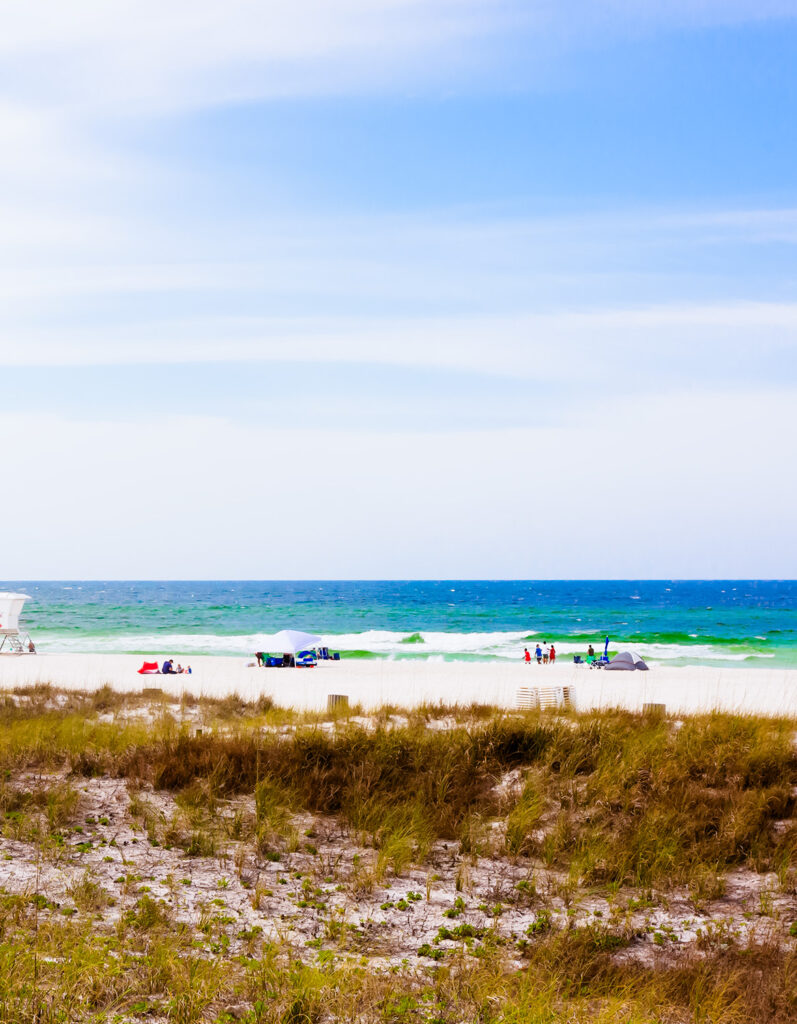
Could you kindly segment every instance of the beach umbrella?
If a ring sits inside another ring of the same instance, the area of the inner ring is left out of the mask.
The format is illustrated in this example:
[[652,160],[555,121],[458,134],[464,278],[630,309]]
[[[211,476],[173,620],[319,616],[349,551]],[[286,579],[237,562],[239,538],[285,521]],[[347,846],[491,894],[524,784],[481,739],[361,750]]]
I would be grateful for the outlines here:
[[604,658],[608,660],[608,654],[609,636],[606,636],[605,643],[604,654]]
[[322,642],[319,636],[295,630],[287,629],[279,632],[268,638],[268,642],[264,645],[265,649],[277,652],[295,654],[299,651],[319,646]]
[[618,653],[605,668],[605,670],[617,670],[632,671],[636,670],[647,671],[648,667],[641,657],[633,652],[628,651],[624,651]]

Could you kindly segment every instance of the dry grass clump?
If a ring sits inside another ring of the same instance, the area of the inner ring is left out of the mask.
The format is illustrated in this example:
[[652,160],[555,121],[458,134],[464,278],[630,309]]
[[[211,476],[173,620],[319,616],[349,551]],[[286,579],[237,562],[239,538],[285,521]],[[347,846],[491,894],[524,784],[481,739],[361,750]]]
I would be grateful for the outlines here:
[[12,785],[6,780],[0,781],[0,830],[5,837],[18,840],[38,842],[45,845],[55,851],[63,845],[63,830],[73,818],[79,802],[79,794],[68,781],[52,781],[48,784],[42,781],[32,779],[25,782],[18,781]]
[[[273,698],[263,694],[253,701],[248,701],[235,693],[220,698],[206,697],[193,698],[193,702],[209,712],[210,716],[222,721],[230,721],[236,719],[254,718],[265,715],[274,708]],[[183,700],[187,703],[190,698],[184,696]]]
[[[537,857],[549,865],[565,866],[589,883],[647,885],[690,883],[699,891],[731,865],[746,864],[758,870],[790,871],[794,866],[797,832],[792,825],[776,834],[772,822],[792,819],[797,766],[790,723],[720,715],[693,719],[676,729],[670,722],[614,712],[565,724],[535,717],[498,719],[481,726],[434,731],[417,726],[372,730],[350,727],[333,734],[308,727],[288,737],[247,732],[196,736],[175,732],[153,743],[133,747],[115,759],[115,771],[133,778],[149,778],[155,787],[183,791],[203,780],[212,795],[251,793],[264,784],[281,807],[344,817],[358,834],[383,851],[395,870],[424,856],[436,839],[460,839],[465,852],[480,852],[480,823],[499,814],[506,814],[505,847],[511,855]],[[526,785],[514,802],[497,794],[496,782],[515,767],[527,772]]]
[[107,891],[98,883],[92,879],[90,871],[87,870],[81,878],[67,887],[67,893],[73,901],[77,910],[86,913],[95,913],[104,909],[112,903],[113,899]]
[[[461,852],[478,856],[499,848],[512,857],[528,857],[571,872],[572,879],[604,886],[689,884],[697,903],[719,896],[723,871],[732,864],[777,871],[783,884],[797,885],[797,828],[793,822],[797,768],[792,722],[727,715],[701,716],[679,723],[617,711],[563,718],[492,713],[481,707],[446,710],[449,728],[431,728],[433,708],[421,708],[397,722],[384,710],[367,729],[340,721],[333,730],[297,724],[288,734],[258,727],[273,710],[231,697],[213,703],[213,716],[224,726],[193,735],[165,715],[153,726],[96,720],[96,709],[124,698],[112,691],[73,696],[62,706],[54,706],[59,695],[46,687],[26,692],[26,709],[14,701],[0,707],[0,769],[60,767],[84,776],[112,775],[176,793],[183,817],[168,836],[148,818],[144,825],[160,841],[203,852],[214,845],[212,819],[215,800],[258,793],[256,820],[249,825],[262,852],[290,835],[290,816],[302,812],[342,817],[359,838],[378,849],[377,873],[401,873],[412,862],[422,861],[437,840],[458,841]],[[26,811],[0,790],[0,811],[5,811],[5,828],[14,828],[14,815]],[[519,790],[503,790],[499,784],[513,770],[519,777]],[[73,699],[92,707],[91,715],[80,715],[69,704]],[[497,819],[503,824],[497,833],[487,826]]]
[[[624,941],[604,929],[578,928],[563,932],[553,932],[528,947],[529,970],[518,986],[518,996],[527,991],[532,998],[538,984],[547,987],[582,1009],[591,1002],[592,1016],[574,1015],[575,1020],[687,1021],[737,1024],[767,1021],[771,1024],[793,1020],[797,1001],[797,979],[793,976],[797,961],[794,951],[785,952],[776,945],[751,945],[740,949],[732,945],[704,956],[694,955],[681,958],[675,967],[650,969],[616,955]],[[521,1021],[523,1017],[509,1015],[502,1020]]]
[[791,723],[721,715],[692,718],[675,730],[671,723],[615,713],[584,724],[558,744],[563,756],[550,780],[549,793],[561,805],[546,855],[553,861],[569,862],[587,882],[645,885],[690,881],[708,869],[715,875],[730,865],[746,864],[757,870],[770,870],[792,857],[795,837],[793,827],[779,837],[771,827],[776,820],[790,819],[794,813],[797,760]]
[[[461,729],[443,733],[414,728],[369,731],[361,728],[346,728],[334,735],[308,727],[285,737],[248,732],[194,736],[178,732],[148,746],[133,749],[117,762],[117,770],[128,777],[149,779],[155,787],[187,793],[201,780],[209,787],[203,802],[208,806],[213,797],[257,793],[259,843],[264,850],[273,840],[273,832],[285,836],[285,815],[289,810],[342,816],[360,836],[380,850],[377,874],[389,867],[398,874],[412,861],[423,860],[436,838],[460,839],[474,836],[474,820],[498,812],[500,802],[493,792],[497,778],[507,769],[538,758],[553,740],[557,727],[498,721],[472,732]],[[283,821],[274,824],[277,809]]]
[[0,906],[0,916],[16,913],[15,925],[0,948],[0,1022],[43,1021],[167,1019],[182,1022],[238,1020],[306,1024],[355,1020],[363,1024],[458,1024],[465,1020],[491,1024],[611,1024],[673,1024],[690,1021],[705,1024],[786,1024],[793,1021],[797,998],[797,957],[776,947],[733,948],[688,957],[671,969],[655,970],[621,958],[622,941],[600,928],[576,928],[563,932],[544,932],[526,944],[523,970],[508,969],[489,935],[465,944],[444,963],[413,972],[368,970],[365,963],[326,951],[303,958],[289,945],[259,941],[246,956],[230,955],[222,945],[205,944],[203,928],[193,931],[170,921],[167,909],[143,896],[129,912],[123,929],[110,935],[92,932],[84,921],[72,920],[34,931],[29,911]]

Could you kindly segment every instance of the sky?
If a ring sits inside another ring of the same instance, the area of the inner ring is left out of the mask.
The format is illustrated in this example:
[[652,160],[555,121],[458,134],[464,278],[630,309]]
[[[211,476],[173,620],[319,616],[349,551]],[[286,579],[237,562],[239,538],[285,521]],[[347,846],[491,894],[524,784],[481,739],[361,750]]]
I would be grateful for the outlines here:
[[6,448],[2,478],[7,536],[0,571],[6,579],[221,578],[797,578],[795,439],[797,410],[797,0],[258,0],[73,0],[68,4],[5,0],[0,35],[0,429]]

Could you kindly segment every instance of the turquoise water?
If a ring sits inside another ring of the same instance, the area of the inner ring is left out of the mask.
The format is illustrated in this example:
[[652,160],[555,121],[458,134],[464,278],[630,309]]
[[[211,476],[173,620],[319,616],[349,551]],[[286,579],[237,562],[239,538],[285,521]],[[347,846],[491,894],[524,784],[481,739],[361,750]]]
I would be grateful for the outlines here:
[[758,667],[797,667],[797,581],[346,581],[288,582],[6,581],[2,587],[30,594],[22,621],[42,651],[248,655],[267,646],[267,635],[285,627],[319,633],[346,657],[430,658],[452,660],[519,659],[525,646],[539,640],[556,643],[560,657],[584,651],[589,642],[602,647],[605,635],[611,636],[610,651],[630,646],[651,661],[671,665],[701,664]]

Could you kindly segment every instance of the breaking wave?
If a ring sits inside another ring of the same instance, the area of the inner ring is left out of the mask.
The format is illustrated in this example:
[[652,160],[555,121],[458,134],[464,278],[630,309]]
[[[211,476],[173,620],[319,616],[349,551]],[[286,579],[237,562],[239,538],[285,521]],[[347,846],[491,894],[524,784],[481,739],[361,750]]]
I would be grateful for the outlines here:
[[[323,644],[349,658],[378,658],[467,660],[521,660],[525,646],[533,651],[536,643],[554,642],[560,658],[585,653],[589,642],[598,652],[603,650],[602,637],[576,635],[560,639],[554,636],[536,636],[527,632],[462,632],[418,631],[411,634],[384,630],[368,630],[358,633],[322,634]],[[223,635],[206,633],[165,632],[127,633],[118,634],[69,636],[41,633],[36,636],[41,650],[50,652],[141,653],[159,653],[251,656],[255,651],[269,650],[270,634]],[[721,639],[706,643],[705,638],[695,639],[686,634],[646,638],[636,635],[610,642],[610,652],[630,648],[652,662],[742,662],[752,659],[773,659],[775,654],[765,649],[766,641],[749,642]]]

